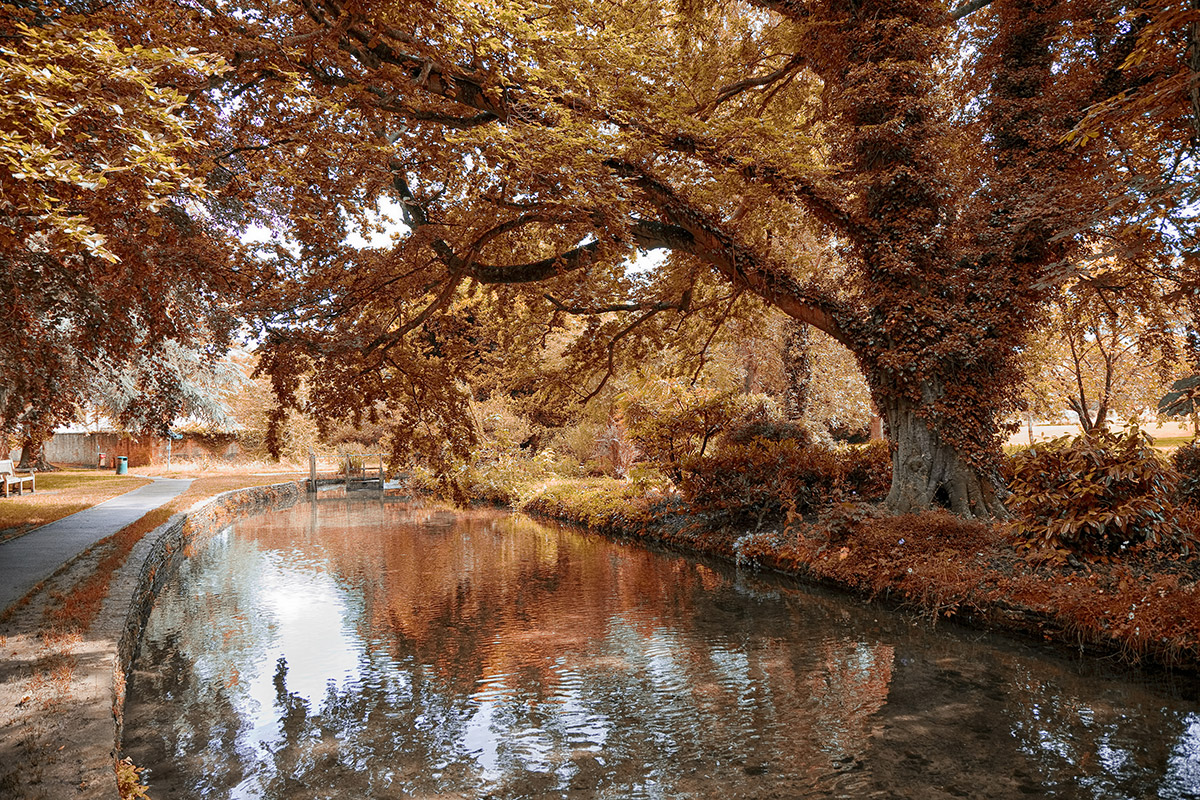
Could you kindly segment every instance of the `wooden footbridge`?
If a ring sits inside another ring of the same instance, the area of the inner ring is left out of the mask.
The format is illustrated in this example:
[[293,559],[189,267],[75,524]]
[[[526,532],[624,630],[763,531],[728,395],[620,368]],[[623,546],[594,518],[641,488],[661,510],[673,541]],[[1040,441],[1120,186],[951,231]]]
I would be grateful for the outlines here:
[[318,478],[315,453],[309,451],[310,477],[308,487],[310,492],[315,492],[319,484],[343,483],[346,491],[366,489],[384,490],[385,474],[383,455],[378,453],[372,454],[346,454],[341,456],[342,464],[338,481],[323,480]]

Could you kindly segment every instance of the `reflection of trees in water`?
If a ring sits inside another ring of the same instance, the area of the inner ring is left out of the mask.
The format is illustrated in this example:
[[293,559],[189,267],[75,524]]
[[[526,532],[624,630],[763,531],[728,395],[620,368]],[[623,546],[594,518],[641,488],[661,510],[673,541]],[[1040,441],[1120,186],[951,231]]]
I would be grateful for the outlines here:
[[1110,697],[1095,688],[1112,680],[1099,677],[1080,692],[1080,678],[1075,675],[1036,673],[1024,665],[1015,665],[1009,714],[1013,733],[1023,751],[1040,766],[1045,784],[1067,794],[1100,798],[1117,797],[1153,797],[1171,800],[1200,797],[1200,714],[1181,705],[1167,706],[1160,694],[1140,690],[1134,682],[1121,682],[1121,695]]
[[[828,642],[801,656],[784,654],[778,636],[798,624],[775,599],[752,603],[707,566],[511,517],[464,519],[454,528],[418,526],[411,537],[393,536],[384,547],[381,569],[366,595],[367,615],[374,627],[386,630],[397,655],[431,667],[440,697],[486,695],[490,685],[495,697],[466,704],[455,717],[444,717],[443,740],[453,751],[440,762],[487,765],[483,771],[506,775],[555,774],[549,785],[611,787],[615,794],[657,784],[700,793],[715,780],[771,780],[833,770],[846,753],[864,749],[870,715],[885,702],[892,652],[852,641]],[[470,753],[465,749],[482,717],[496,743],[494,752]],[[340,574],[364,574],[356,555],[363,546],[338,548],[334,563]]]
[[199,679],[196,662],[180,644],[177,636],[144,642],[138,664],[149,666],[133,673],[130,680],[123,750],[136,764],[152,766],[145,777],[153,785],[185,786],[189,795],[221,797],[240,782],[253,756],[239,743],[249,724],[242,714],[243,706],[224,683]]
[[[222,796],[240,781],[248,765],[257,757],[254,746],[245,741],[253,720],[245,712],[253,703],[248,692],[260,651],[275,635],[272,617],[261,612],[265,590],[262,584],[261,556],[256,547],[225,534],[206,545],[180,566],[179,574],[166,584],[148,621],[128,690],[125,751],[139,764],[156,764],[149,777],[151,784],[175,784],[177,775],[188,775],[188,791],[198,796]],[[164,713],[164,704],[183,713]]]
[[[195,599],[164,604],[159,648],[148,652],[184,711],[161,747],[160,765],[179,757],[191,777],[169,785],[211,787],[216,798],[237,781],[267,797],[536,796],[585,789],[591,797],[710,797],[716,785],[729,797],[892,794],[903,796],[1011,797],[1057,791],[1060,796],[1190,796],[1199,781],[1200,722],[1189,706],[1148,691],[1141,701],[1128,682],[1094,685],[1049,661],[951,639],[878,613],[874,633],[851,603],[767,587],[691,561],[490,512],[457,518],[448,512],[382,505],[363,515],[356,502],[267,516],[191,562]],[[276,662],[282,646],[264,605],[263,563],[275,569],[334,574],[357,638],[343,643],[358,661],[351,678],[304,696],[298,659]],[[255,709],[241,683],[227,680],[240,669],[267,686],[266,709]]]
[[[492,513],[455,520],[443,512],[385,508],[381,519],[366,521],[347,510],[321,508],[312,522],[293,510],[299,530],[282,514],[239,534],[248,552],[284,551],[298,564],[327,563],[343,585],[361,592],[360,653],[356,679],[329,685],[323,698],[306,698],[290,687],[287,661],[275,663],[273,720],[269,730],[230,727],[230,703],[247,702],[230,686],[215,706],[212,689],[183,692],[184,718],[211,713],[212,731],[242,731],[239,741],[222,740],[213,757],[234,752],[249,759],[229,780],[252,776],[246,785],[268,797],[310,796],[314,791],[343,797],[429,795],[518,797],[585,788],[591,797],[711,796],[714,784],[744,795],[790,790],[803,793],[867,746],[871,715],[886,700],[892,649],[841,638],[804,643],[796,628],[814,624],[774,595],[752,596],[707,566]],[[213,657],[204,668],[236,669],[247,637],[271,641],[271,624],[198,620],[167,612],[188,644],[220,642],[234,651]],[[235,547],[194,565],[202,586],[220,587],[235,610],[252,607],[256,588],[238,585],[228,574],[253,566]],[[213,778],[192,778],[190,784],[215,787]],[[217,775],[223,769],[205,761],[200,768]],[[170,742],[163,755],[179,752],[179,742]]]
[[[715,784],[729,791],[805,790],[845,762],[844,753],[864,750],[865,720],[882,700],[867,688],[886,674],[869,663],[878,654],[848,644],[840,653],[827,648],[811,658],[809,680],[798,681],[778,643],[747,629],[745,642],[703,652],[683,634],[659,628],[647,642],[631,627],[616,629],[604,644],[606,654],[575,662],[559,658],[555,686],[495,675],[496,683],[471,697],[455,694],[442,673],[411,658],[392,659],[380,652],[368,657],[356,685],[330,686],[318,709],[287,689],[286,663],[280,661],[275,680],[280,736],[268,745],[273,763],[262,781],[265,797],[286,797],[299,786],[337,792],[346,797],[385,794],[474,796],[484,791],[501,798],[585,788],[596,797],[660,796],[709,797]],[[826,698],[845,687],[844,704],[806,706],[805,696],[813,680],[826,686]],[[813,720],[794,713],[807,707],[828,718]],[[833,731],[841,741],[831,749],[826,736]]]

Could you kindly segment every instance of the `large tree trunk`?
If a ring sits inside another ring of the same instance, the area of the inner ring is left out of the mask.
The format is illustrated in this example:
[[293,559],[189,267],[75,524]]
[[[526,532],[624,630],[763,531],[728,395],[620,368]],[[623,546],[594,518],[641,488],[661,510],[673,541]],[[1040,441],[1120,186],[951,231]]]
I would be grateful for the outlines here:
[[45,460],[43,447],[44,443],[42,439],[26,434],[22,440],[22,454],[17,470],[46,472],[57,471],[56,467]]
[[1005,492],[998,475],[990,474],[974,464],[948,442],[921,417],[919,406],[908,399],[889,398],[883,405],[892,451],[893,474],[892,485],[887,501],[888,508],[897,513],[914,513],[941,506],[967,518],[993,519],[1008,516],[1002,500]]

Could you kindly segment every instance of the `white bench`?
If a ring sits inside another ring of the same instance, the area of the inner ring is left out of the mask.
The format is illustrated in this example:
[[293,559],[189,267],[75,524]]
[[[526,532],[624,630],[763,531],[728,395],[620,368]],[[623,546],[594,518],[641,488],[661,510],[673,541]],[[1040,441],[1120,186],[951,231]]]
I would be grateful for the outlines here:
[[14,463],[11,459],[0,460],[0,479],[3,483],[3,496],[8,497],[12,492],[12,487],[16,488],[18,494],[23,493],[23,488],[26,483],[31,492],[35,491],[35,477],[34,473],[22,474],[16,474]]

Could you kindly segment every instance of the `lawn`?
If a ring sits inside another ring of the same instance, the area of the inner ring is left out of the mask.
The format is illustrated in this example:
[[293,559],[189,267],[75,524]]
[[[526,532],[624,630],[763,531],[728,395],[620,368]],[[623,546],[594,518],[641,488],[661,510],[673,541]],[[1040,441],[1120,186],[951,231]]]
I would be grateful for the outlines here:
[[0,541],[12,538],[40,526],[93,506],[149,483],[150,479],[134,476],[118,476],[111,472],[92,470],[65,470],[51,473],[38,473],[36,480],[36,492],[0,498]]
[[1151,434],[1153,441],[1154,447],[1160,449],[1173,449],[1180,446],[1185,446],[1194,440],[1192,436],[1171,436],[1155,437]]
[[[93,506],[151,482],[149,478],[134,475],[118,476],[110,471],[83,469],[37,474],[35,492],[0,499],[0,542],[13,538],[48,523]],[[172,511],[183,510],[199,500],[232,489],[276,483],[303,476],[299,473],[265,472],[262,464],[236,465],[222,464],[216,472],[211,465],[185,464],[182,469],[168,470],[160,466],[138,468],[138,472],[164,477],[196,479],[187,491],[168,505]],[[277,470],[284,470],[287,466],[271,465]]]

